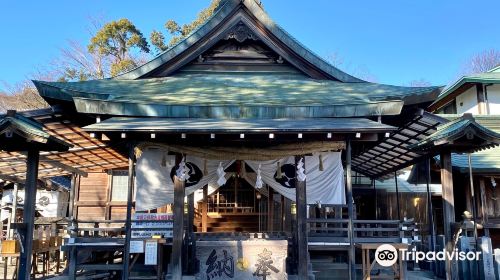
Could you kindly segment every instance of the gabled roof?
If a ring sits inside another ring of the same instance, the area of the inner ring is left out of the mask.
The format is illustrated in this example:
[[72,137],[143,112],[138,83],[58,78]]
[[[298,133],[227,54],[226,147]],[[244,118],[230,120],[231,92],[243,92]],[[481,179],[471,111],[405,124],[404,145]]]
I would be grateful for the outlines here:
[[[332,66],[306,48],[273,22],[255,0],[226,0],[218,10],[202,25],[184,40],[142,66],[116,78],[92,81],[63,83],[34,81],[39,93],[50,104],[73,103],[79,113],[90,114],[142,117],[225,118],[296,118],[353,117],[395,115],[400,113],[403,105],[419,104],[433,100],[438,91],[439,87],[400,87],[366,82],[351,76]],[[252,55],[262,55],[267,62],[262,62],[256,58],[249,63],[249,53],[227,51],[225,43],[236,47],[254,47]],[[210,60],[219,47],[224,49],[227,60]],[[212,62],[217,71],[205,67]],[[227,58],[230,54],[236,56],[233,61]],[[206,72],[200,74],[198,66]],[[260,67],[249,67],[253,63]]]
[[148,77],[152,73],[169,64],[167,73],[171,73],[196,58],[203,52],[215,44],[220,39],[239,24],[243,23],[253,31],[252,35],[261,40],[294,66],[309,74],[313,78],[320,78],[336,80],[343,82],[365,82],[336,68],[314,53],[299,42],[272,20],[259,4],[254,0],[225,0],[215,13],[202,25],[195,30],[186,38],[145,64],[129,72],[114,78],[128,80]]
[[46,151],[54,150],[55,151],[62,151],[67,150],[71,145],[51,135],[44,130],[41,124],[19,114],[12,110],[8,110],[6,115],[0,115],[0,136],[2,139],[0,142],[0,150],[11,151],[25,151],[29,149],[34,149]]
[[[47,150],[40,152],[40,159],[38,175],[38,179],[44,179],[56,176],[68,175],[74,173],[85,176],[90,172],[101,172],[104,170],[126,167],[128,163],[127,159],[115,148],[108,146],[109,143],[93,137],[81,129],[78,125],[71,121],[66,117],[61,115],[58,109],[49,108],[30,111],[26,111],[17,113],[16,117],[29,120],[29,125],[38,124],[34,127],[43,127],[43,136],[48,135],[50,139],[55,138],[60,139],[67,143],[70,143],[72,147],[63,151]],[[0,182],[4,181],[24,183],[26,172],[26,154],[23,150],[17,151],[6,151],[3,147],[5,142],[3,136],[0,136]],[[17,139],[18,145],[25,148],[34,146],[34,142],[28,143]]]
[[[436,87],[404,87],[367,83],[345,83],[334,81],[309,79],[302,75],[226,74],[197,74],[179,75],[170,77],[134,80],[99,80],[67,83],[34,81],[41,96],[75,102],[77,112],[109,115],[163,117],[245,118],[324,117],[340,117],[390,115],[399,114],[406,98],[416,98],[434,91]],[[225,108],[224,114],[218,112]]]
[[[500,147],[493,148],[476,152],[471,154],[471,160],[473,172],[476,174],[480,173],[483,174],[498,174],[500,171]],[[490,130],[500,134],[500,115],[475,115],[474,118],[476,122]],[[452,167],[462,173],[469,173],[468,164],[468,158],[467,154],[452,154]],[[445,115],[438,115],[444,118],[451,120],[459,119],[461,115],[452,114],[447,114]]]
[[429,107],[433,111],[447,104],[453,97],[453,93],[457,92],[465,87],[478,83],[485,84],[500,84],[500,72],[497,67],[488,72],[475,74],[470,75],[462,77],[454,83],[447,87],[441,92],[437,98]]
[[447,150],[453,152],[473,152],[493,147],[500,144],[500,134],[497,133],[477,123],[471,114],[464,114],[463,116],[452,121],[439,126],[437,131],[418,142],[408,146],[412,150],[428,152],[433,151],[437,153],[443,150]]

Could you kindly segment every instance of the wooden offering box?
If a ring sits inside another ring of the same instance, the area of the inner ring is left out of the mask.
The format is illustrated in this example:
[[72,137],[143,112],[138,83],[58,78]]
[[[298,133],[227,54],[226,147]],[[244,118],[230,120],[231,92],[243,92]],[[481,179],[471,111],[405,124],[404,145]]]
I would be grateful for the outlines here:
[[50,239],[49,246],[52,247],[58,247],[62,245],[62,237],[58,236],[54,236],[50,237]]
[[17,240],[3,240],[1,244],[1,253],[4,254],[13,254],[18,253],[20,252],[20,248],[19,243]]

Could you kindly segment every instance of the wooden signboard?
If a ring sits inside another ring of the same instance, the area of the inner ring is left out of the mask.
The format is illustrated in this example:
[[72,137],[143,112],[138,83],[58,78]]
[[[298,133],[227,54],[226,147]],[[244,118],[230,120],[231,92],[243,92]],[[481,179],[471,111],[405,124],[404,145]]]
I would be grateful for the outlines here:
[[288,244],[287,240],[259,240],[229,241],[200,241],[196,242],[196,257],[199,261],[198,273],[195,275],[196,279],[205,279],[209,280],[226,279],[251,280],[255,279],[278,280],[289,279],[286,270],[286,259],[288,255]]

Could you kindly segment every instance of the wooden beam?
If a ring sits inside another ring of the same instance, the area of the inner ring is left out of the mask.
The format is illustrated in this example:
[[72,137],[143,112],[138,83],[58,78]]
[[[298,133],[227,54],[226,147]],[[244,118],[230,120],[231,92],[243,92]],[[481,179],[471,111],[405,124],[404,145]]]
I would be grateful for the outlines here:
[[37,181],[39,158],[39,151],[33,150],[28,151],[27,166],[25,189],[24,211],[23,216],[23,222],[25,226],[22,231],[24,236],[22,244],[24,250],[21,252],[18,279],[30,279],[33,241],[35,207],[36,201]]
[[[174,175],[174,210],[173,208],[174,216],[173,235],[172,256],[171,260],[172,270],[172,280],[182,280],[182,258],[183,252],[182,248],[184,232],[183,219],[184,221],[184,206],[185,186],[185,182],[178,179],[178,177]],[[179,163],[182,159],[182,155],[176,155],[176,163]]]
[[[446,248],[450,253],[453,249],[453,237],[452,226],[455,222],[455,209],[454,205],[453,182],[452,171],[451,156],[451,152],[444,152],[440,154],[441,170],[442,197],[443,201],[443,210],[444,230],[445,236]],[[452,262],[447,259],[445,267],[446,271],[446,279],[450,280],[454,279],[454,271]]]
[[352,175],[351,164],[352,166],[351,157],[352,149],[350,140],[347,140],[346,145],[346,196],[348,207],[348,217],[349,215],[348,230],[349,242],[350,244],[348,253],[349,259],[349,280],[356,279],[355,258],[355,249],[353,240],[354,238],[353,233],[354,235],[354,224],[353,226],[354,213],[352,187]]
[[132,200],[133,195],[135,166],[134,167],[136,159],[134,151],[135,145],[130,144],[129,151],[129,158],[128,181],[127,200],[126,223],[125,222],[126,231],[125,246],[123,254],[123,265],[122,280],[128,280],[129,276],[130,254],[131,225]]
[[86,177],[88,176],[88,173],[81,170],[68,165],[58,161],[50,159],[45,156],[41,155],[40,157],[40,161],[42,161],[46,162],[55,167],[57,167],[70,172],[73,173],[77,174],[81,176]]
[[[296,202],[297,224],[297,229],[296,227],[297,235],[297,248],[298,252],[297,256],[298,266],[298,279],[308,279],[308,243],[307,236],[308,238],[307,227],[307,212],[306,189],[306,181],[300,181],[296,176]],[[305,161],[303,156],[295,156],[295,165],[297,165],[302,158],[304,163]],[[306,168],[305,163],[304,168]]]

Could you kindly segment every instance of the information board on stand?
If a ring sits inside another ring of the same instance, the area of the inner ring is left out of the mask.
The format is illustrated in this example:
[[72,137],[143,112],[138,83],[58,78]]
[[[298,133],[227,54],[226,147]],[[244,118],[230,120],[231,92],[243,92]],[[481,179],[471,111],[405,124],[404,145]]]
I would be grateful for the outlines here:
[[131,237],[134,239],[148,239],[159,236],[163,238],[172,238],[173,234],[173,214],[169,213],[134,213],[132,219],[133,221],[131,227],[132,231]]

